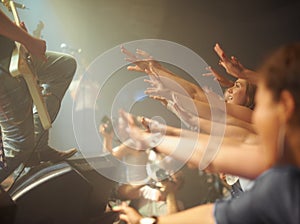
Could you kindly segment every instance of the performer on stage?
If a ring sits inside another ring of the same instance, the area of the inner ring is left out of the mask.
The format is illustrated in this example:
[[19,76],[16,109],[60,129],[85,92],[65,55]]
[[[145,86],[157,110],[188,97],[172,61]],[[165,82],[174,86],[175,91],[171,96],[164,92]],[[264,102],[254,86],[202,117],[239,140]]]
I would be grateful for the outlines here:
[[40,119],[37,113],[33,111],[33,102],[27,86],[23,78],[18,78],[12,77],[9,71],[9,67],[11,60],[12,52],[15,46],[14,40],[23,45],[29,52],[35,60],[33,62],[33,68],[41,84],[46,87],[43,91],[44,95],[44,99],[52,122],[54,121],[59,111],[62,99],[71,81],[76,70],[76,63],[75,59],[68,55],[54,52],[46,52],[46,43],[43,39],[36,38],[27,33],[23,22],[20,27],[15,24],[0,10],[0,81],[1,85],[0,90],[0,123],[2,131],[4,148],[7,164],[4,168],[0,168],[0,183],[18,167],[22,163],[32,166],[48,161],[55,162],[63,160],[72,156],[78,151],[74,148],[66,151],[58,151],[52,148],[48,144],[48,137],[49,131],[44,129],[41,124]]

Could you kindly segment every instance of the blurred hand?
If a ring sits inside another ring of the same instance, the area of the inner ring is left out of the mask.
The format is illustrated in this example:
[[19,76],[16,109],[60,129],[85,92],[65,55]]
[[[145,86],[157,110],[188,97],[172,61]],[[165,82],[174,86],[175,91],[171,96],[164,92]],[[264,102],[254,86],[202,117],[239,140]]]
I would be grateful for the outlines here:
[[128,66],[127,68],[129,71],[146,72],[146,70],[150,70],[150,64],[152,64],[152,66],[156,68],[160,68],[162,67],[160,63],[158,61],[154,60],[152,56],[151,56],[146,52],[139,49],[136,50],[136,54],[133,53],[128,50],[123,46],[121,46],[121,52],[126,55],[126,56],[125,60],[134,64],[136,64],[132,66]]
[[122,205],[120,206],[113,207],[113,211],[121,213],[120,214],[120,219],[124,221],[129,224],[139,224],[140,220],[142,217],[136,210],[131,207],[129,207],[126,203],[122,203]]
[[220,74],[214,69],[212,67],[208,67],[207,69],[209,72],[201,75],[206,76],[214,76],[214,80],[219,82],[222,87],[224,87],[228,88],[233,86],[234,84],[234,82],[226,78]]
[[120,116],[125,123],[127,123],[128,124],[124,125],[125,129],[121,132],[125,131],[133,141],[135,145],[134,148],[137,150],[147,150],[147,149],[155,147],[160,141],[163,135],[159,132],[154,133],[150,133],[138,127],[137,126],[132,115],[122,110],[120,112]]
[[146,199],[154,201],[158,201],[161,197],[161,191],[159,189],[151,188],[150,186],[146,185],[141,188],[140,187],[140,192],[143,198],[144,197]]
[[30,36],[29,40],[25,43],[24,44],[24,45],[31,55],[34,56],[39,59],[45,61],[47,61],[46,52],[46,41]]
[[229,58],[228,58],[223,50],[218,43],[217,43],[214,48],[215,51],[218,55],[220,59],[219,64],[225,69],[227,73],[237,78],[245,79],[246,77],[243,76],[243,72],[245,69],[243,65],[238,61],[236,57],[232,56]]
[[108,127],[108,124],[101,124],[99,127],[99,133],[105,138],[112,138],[113,136],[113,132],[111,132],[107,131]]

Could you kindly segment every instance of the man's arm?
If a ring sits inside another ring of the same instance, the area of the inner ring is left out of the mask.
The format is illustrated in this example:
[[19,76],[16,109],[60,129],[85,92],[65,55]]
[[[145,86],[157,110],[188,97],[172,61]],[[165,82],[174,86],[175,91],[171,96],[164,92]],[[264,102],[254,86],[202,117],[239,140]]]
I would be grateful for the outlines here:
[[1,29],[0,30],[0,34],[14,41],[16,41],[22,44],[24,44],[30,41],[31,37],[27,32],[19,27],[14,23],[0,10],[0,25]]
[[12,40],[20,43],[25,46],[28,51],[37,57],[43,60],[46,60],[45,52],[46,50],[46,42],[43,40],[34,37],[29,34],[23,29],[15,24],[0,10],[0,35],[2,35]]

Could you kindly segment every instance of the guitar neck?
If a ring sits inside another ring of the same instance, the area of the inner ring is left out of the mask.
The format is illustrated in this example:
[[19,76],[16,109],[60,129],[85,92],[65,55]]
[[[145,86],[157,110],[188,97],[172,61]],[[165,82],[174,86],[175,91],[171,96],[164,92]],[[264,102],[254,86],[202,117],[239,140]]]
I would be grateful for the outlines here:
[[[45,130],[50,128],[52,123],[48,112],[47,107],[42,96],[40,86],[38,85],[37,78],[33,72],[31,66],[32,63],[30,55],[24,46],[21,45],[21,43],[16,42],[16,47],[13,51],[9,69],[10,72],[13,77],[22,76],[25,80],[29,90],[31,96],[35,105],[43,127]],[[14,1],[9,1],[1,0],[9,9],[12,12],[16,25],[22,28],[21,25],[19,16],[17,11],[15,5]]]
[[14,1],[9,1],[9,5],[13,15],[16,25],[20,27],[21,26],[20,23],[20,19],[16,8],[15,5]]

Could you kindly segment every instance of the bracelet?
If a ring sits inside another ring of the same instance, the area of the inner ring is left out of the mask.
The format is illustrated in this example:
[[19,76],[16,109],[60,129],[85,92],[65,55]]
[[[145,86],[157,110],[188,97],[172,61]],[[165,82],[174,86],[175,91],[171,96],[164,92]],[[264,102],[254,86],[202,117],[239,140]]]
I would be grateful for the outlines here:
[[156,224],[158,223],[158,219],[157,216],[153,216],[151,217],[145,217],[140,219],[139,223],[142,224]]

